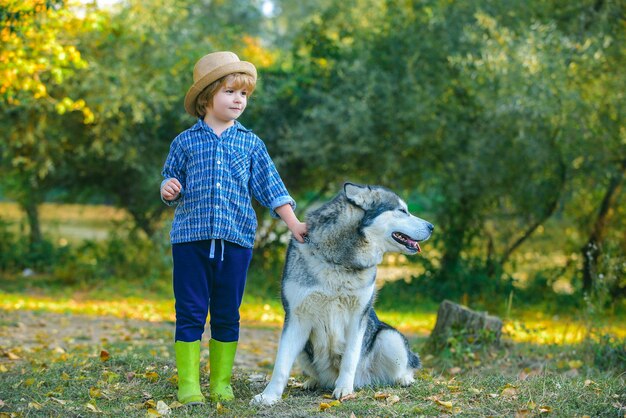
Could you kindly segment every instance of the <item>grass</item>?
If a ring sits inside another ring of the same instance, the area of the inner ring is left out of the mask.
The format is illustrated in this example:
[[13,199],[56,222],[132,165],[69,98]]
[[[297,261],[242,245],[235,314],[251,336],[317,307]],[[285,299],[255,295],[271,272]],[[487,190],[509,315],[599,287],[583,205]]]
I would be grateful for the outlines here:
[[[361,417],[380,416],[509,416],[626,417],[626,317],[582,313],[556,316],[534,307],[512,307],[505,322],[503,344],[490,349],[456,343],[434,355],[424,352],[425,341],[435,322],[437,305],[429,303],[378,312],[381,319],[409,334],[411,347],[423,357],[424,369],[416,374],[416,383],[409,388],[391,387],[365,388],[357,391],[354,398],[338,402],[329,398],[331,391],[306,391],[301,388],[303,380],[296,367],[282,402],[271,408],[251,407],[248,401],[265,386],[272,368],[277,336],[284,319],[278,297],[246,295],[241,311],[242,325],[250,336],[241,342],[233,383],[237,401],[227,404],[185,408],[176,403],[176,374],[171,341],[174,318],[170,279],[84,281],[69,285],[47,276],[3,277],[0,293],[0,418],[30,416],[83,416],[140,417],[166,415],[176,417],[200,416],[275,417],[295,416]],[[48,205],[41,211],[44,228],[59,240],[78,241],[86,238],[105,237],[112,223],[126,220],[124,213],[104,206]],[[18,224],[23,219],[13,204],[0,203],[2,217]],[[392,259],[391,269],[384,273],[393,278],[402,277]],[[205,367],[202,377],[203,390],[208,393],[208,372]],[[208,354],[205,340],[202,357],[205,366]],[[243,355],[252,355],[253,360],[241,363]]]
[[[176,376],[172,347],[159,326],[148,329],[124,329],[127,341],[104,341],[100,344],[91,345],[80,339],[68,341],[64,348],[50,347],[43,341],[24,347],[3,348],[4,359],[0,363],[0,416],[117,416],[137,417],[166,415],[174,417],[203,416],[264,416],[268,417],[303,416],[386,416],[393,417],[416,416],[515,416],[622,417],[625,411],[626,397],[623,372],[599,370],[586,362],[586,354],[581,345],[563,346],[508,342],[496,349],[468,352],[454,359],[443,360],[429,355],[423,357],[425,368],[417,374],[417,383],[408,388],[392,387],[367,388],[358,390],[353,399],[335,402],[330,398],[330,391],[306,391],[300,388],[303,378],[298,376],[291,380],[282,402],[270,409],[249,406],[250,399],[264,388],[268,368],[254,370],[236,369],[233,384],[237,401],[223,405],[208,405],[191,408],[180,407],[175,400]],[[202,388],[208,393],[208,373],[202,373]],[[423,339],[412,339],[413,346],[419,350]],[[19,326],[3,323],[4,328]]]

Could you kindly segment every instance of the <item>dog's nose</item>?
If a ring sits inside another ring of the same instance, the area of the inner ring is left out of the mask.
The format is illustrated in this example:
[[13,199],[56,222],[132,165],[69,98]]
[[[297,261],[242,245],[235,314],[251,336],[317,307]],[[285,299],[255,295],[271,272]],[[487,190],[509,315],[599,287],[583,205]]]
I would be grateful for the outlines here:
[[427,228],[428,228],[430,233],[432,233],[434,229],[434,225],[429,223],[428,222]]

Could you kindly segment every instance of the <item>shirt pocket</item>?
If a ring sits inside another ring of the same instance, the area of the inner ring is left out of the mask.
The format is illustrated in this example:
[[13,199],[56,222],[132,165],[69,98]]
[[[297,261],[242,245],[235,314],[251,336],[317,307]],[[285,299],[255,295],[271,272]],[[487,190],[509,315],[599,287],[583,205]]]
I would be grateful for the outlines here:
[[237,151],[231,150],[230,153],[230,161],[229,168],[230,166],[231,175],[236,179],[247,182],[250,177],[250,161],[246,155]]

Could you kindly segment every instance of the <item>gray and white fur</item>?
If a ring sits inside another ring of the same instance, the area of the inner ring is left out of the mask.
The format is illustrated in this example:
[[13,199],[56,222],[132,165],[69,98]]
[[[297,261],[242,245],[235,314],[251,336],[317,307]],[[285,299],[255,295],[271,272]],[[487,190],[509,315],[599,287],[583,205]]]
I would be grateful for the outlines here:
[[421,251],[418,242],[427,240],[432,233],[433,225],[409,213],[405,202],[390,190],[379,186],[364,186],[346,183],[342,191],[333,199],[307,215],[308,234],[306,244],[292,239],[288,247],[282,282],[282,300],[285,313],[285,320],[272,377],[264,391],[252,399],[252,404],[271,405],[280,400],[294,362],[297,357],[307,378],[305,388],[332,388],[334,398],[339,399],[354,392],[355,388],[372,385],[409,385],[414,382],[413,371],[421,366],[419,357],[411,351],[405,336],[391,326],[380,321],[374,310],[376,267],[381,261],[385,252],[396,252],[414,254]]

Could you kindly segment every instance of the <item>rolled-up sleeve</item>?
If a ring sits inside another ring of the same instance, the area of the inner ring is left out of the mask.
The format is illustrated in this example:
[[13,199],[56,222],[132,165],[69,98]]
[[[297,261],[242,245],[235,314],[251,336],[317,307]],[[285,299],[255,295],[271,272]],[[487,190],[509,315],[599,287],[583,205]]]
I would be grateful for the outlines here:
[[167,181],[172,178],[176,178],[180,183],[182,187],[179,195],[176,200],[168,201],[161,197],[162,201],[169,206],[174,206],[178,204],[183,197],[186,184],[186,156],[178,141],[175,139],[172,144],[168,155],[161,173],[164,178],[160,185],[161,189]]
[[295,211],[296,206],[296,202],[289,194],[273,162],[270,157],[265,144],[260,140],[252,156],[251,163],[251,174],[250,185],[253,196],[264,206],[269,208],[271,216],[275,218],[280,218],[275,209],[289,203]]

